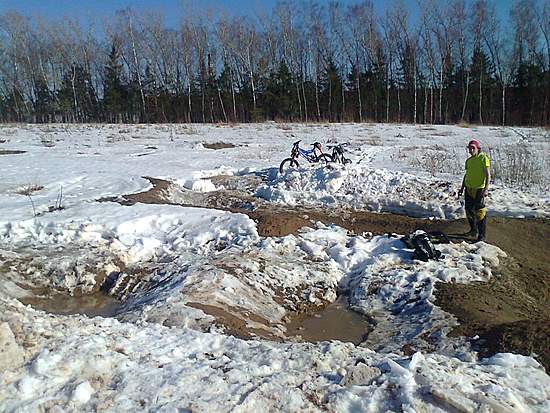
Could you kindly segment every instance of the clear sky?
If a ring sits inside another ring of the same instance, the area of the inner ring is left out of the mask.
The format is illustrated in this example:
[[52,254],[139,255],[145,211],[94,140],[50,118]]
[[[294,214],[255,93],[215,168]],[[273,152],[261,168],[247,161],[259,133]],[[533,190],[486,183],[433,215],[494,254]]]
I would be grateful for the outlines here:
[[[65,16],[78,18],[84,24],[94,20],[101,20],[101,18],[114,16],[116,10],[130,7],[139,13],[145,11],[154,11],[163,12],[166,17],[166,21],[169,26],[175,27],[183,13],[183,3],[189,3],[202,10],[210,9],[216,12],[225,11],[234,15],[245,15],[254,16],[259,11],[269,12],[277,2],[277,0],[135,0],[0,0],[0,13],[10,10],[15,10],[22,14],[32,17],[40,16],[54,20]],[[507,17],[510,4],[514,0],[494,0],[501,17]],[[374,0],[375,10],[380,16],[391,1]],[[418,5],[416,0],[403,0],[404,4],[408,6],[413,15],[418,12]],[[357,3],[357,0],[339,0],[343,4]],[[318,0],[318,3],[326,4],[329,0]]]
[[145,11],[152,11],[163,12],[169,25],[176,25],[183,13],[183,5],[187,3],[201,10],[223,11],[237,15],[248,15],[253,16],[259,10],[270,11],[278,0],[241,0],[237,1],[225,0],[114,0],[0,0],[0,13],[9,10],[14,10],[29,16],[41,16],[51,19],[55,19],[63,16],[78,17],[84,22],[98,18],[114,16],[116,10],[130,7],[138,12]]

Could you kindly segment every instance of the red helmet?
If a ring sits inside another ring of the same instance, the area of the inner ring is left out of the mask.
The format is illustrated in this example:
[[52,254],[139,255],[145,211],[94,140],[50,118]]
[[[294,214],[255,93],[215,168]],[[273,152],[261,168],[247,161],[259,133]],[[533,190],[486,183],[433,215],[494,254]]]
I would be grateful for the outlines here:
[[478,149],[480,149],[480,145],[479,141],[478,141],[474,139],[472,140],[468,143],[468,147],[473,146],[477,148]]

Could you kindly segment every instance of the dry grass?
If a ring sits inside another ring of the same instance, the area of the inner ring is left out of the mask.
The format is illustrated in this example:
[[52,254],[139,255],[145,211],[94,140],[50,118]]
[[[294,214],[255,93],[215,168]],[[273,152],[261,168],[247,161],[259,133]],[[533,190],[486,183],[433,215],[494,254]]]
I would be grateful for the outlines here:
[[550,185],[550,179],[548,174],[550,170],[550,162],[543,151],[538,151],[524,146],[512,145],[504,145],[488,149],[488,153],[491,160],[491,169],[494,180],[499,181],[509,186],[520,188],[524,188],[547,189]]
[[463,171],[463,165],[460,161],[460,157],[454,150],[450,150],[439,145],[435,145],[430,147],[410,146],[399,150],[396,156],[398,160],[401,160],[415,168],[429,172],[433,176],[439,173],[461,174]]
[[383,143],[381,137],[377,135],[373,135],[361,141],[364,143],[370,146],[379,146],[383,145]]
[[219,121],[213,125],[217,128],[235,128],[239,126],[239,124],[235,122],[232,121],[224,122]]
[[275,122],[276,128],[281,129],[285,131],[291,131],[292,129],[292,127],[291,126],[287,124],[283,124],[276,123]]
[[178,132],[180,133],[183,133],[187,135],[198,135],[199,133],[199,131],[195,126],[191,125],[183,125],[179,128]]
[[22,187],[16,190],[15,192],[20,195],[29,196],[35,192],[42,190],[44,186],[35,183],[33,184],[29,184]]
[[429,134],[431,135],[429,136],[438,137],[442,137],[455,136],[455,133],[451,131],[438,131],[434,133]]

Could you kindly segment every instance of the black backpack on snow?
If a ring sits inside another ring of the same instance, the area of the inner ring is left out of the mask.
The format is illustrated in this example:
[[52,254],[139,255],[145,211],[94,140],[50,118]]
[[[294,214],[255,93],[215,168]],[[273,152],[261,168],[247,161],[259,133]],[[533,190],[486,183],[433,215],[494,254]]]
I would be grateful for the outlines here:
[[414,249],[412,258],[424,261],[433,260],[437,260],[444,257],[443,256],[440,251],[435,248],[432,241],[433,240],[440,243],[448,243],[449,241],[447,236],[441,232],[427,233],[421,230],[418,230],[413,233],[400,239],[411,249]]

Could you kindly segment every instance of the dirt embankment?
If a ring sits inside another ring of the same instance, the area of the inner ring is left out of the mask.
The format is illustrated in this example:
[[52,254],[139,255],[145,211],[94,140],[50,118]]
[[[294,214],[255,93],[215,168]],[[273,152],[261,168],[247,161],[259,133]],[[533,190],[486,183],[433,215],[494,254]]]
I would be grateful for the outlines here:
[[467,285],[453,284],[440,284],[437,293],[437,304],[443,309],[456,315],[461,324],[454,333],[469,336],[480,335],[477,345],[481,355],[489,355],[498,352],[510,352],[535,356],[550,372],[550,263],[548,259],[548,243],[550,239],[550,221],[541,219],[532,220],[495,218],[489,221],[488,232],[488,242],[498,246],[510,256],[498,270],[499,276],[486,283],[475,283]]

